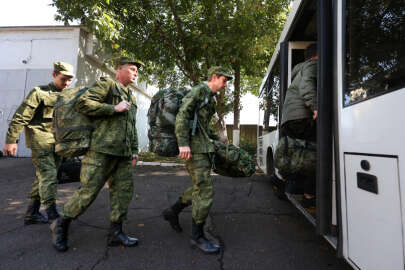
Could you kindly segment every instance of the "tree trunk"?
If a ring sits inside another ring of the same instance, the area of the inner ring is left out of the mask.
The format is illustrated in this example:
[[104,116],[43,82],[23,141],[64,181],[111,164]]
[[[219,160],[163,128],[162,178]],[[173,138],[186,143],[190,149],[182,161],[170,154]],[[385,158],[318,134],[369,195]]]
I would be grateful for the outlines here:
[[223,138],[228,138],[227,133],[227,131],[224,119],[225,115],[224,113],[225,101],[225,91],[220,91],[220,93],[217,100],[217,117],[213,117],[215,118],[213,119],[215,127],[218,132],[218,135]]
[[233,135],[233,144],[237,146],[239,146],[240,138],[240,65],[239,63],[235,63],[234,68],[234,98],[234,114]]

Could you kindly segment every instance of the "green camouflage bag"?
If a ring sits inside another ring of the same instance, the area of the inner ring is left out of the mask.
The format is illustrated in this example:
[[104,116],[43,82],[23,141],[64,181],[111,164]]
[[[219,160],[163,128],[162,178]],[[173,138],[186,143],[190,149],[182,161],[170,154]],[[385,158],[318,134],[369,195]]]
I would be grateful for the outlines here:
[[249,177],[254,174],[255,170],[255,163],[253,159],[246,151],[231,144],[226,144],[220,141],[213,141],[215,149],[214,160],[214,172],[218,174],[223,176],[236,177]]
[[316,143],[303,140],[299,139],[295,139],[287,136],[281,138],[275,152],[275,166],[283,177],[287,178],[292,175],[301,174],[307,176],[312,176],[316,175]]
[[147,114],[149,127],[148,133],[149,143],[149,151],[153,152],[161,156],[173,157],[179,154],[177,139],[175,133],[175,126],[176,116],[181,105],[183,97],[185,96],[187,92],[178,89],[169,88],[157,92],[153,97]]
[[89,147],[90,146],[91,134],[94,129],[91,119],[87,116],[77,111],[75,107],[77,100],[88,88],[70,88],[62,91],[58,97],[54,108],[53,123],[53,129],[55,140],[55,152],[59,155],[67,158],[79,156],[85,154]]

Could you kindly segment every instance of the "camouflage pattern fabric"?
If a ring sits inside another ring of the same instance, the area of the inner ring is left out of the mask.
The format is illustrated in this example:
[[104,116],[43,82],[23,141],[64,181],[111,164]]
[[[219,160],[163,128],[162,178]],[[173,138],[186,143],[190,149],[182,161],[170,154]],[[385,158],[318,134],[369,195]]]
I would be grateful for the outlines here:
[[65,205],[60,215],[65,218],[75,218],[82,214],[90,205],[94,200],[107,181],[109,185],[110,201],[110,222],[120,222],[126,219],[127,215],[127,210],[133,194],[132,167],[132,159],[128,157],[113,156],[93,151],[88,151],[82,160],[82,165],[80,177],[81,184],[81,188],[75,191],[71,199]]
[[[184,192],[181,197],[181,201],[186,204],[192,203],[192,219],[198,224],[203,223],[207,217],[213,202],[214,193],[212,179],[210,175],[212,165],[210,156],[214,151],[214,146],[211,140],[220,138],[210,130],[209,125],[211,119],[215,112],[216,102],[215,96],[206,83],[201,83],[193,88],[182,100],[182,105],[176,117],[175,130],[179,146],[189,146],[192,154],[190,160],[186,161],[186,167],[192,179],[193,185]],[[191,134],[190,124],[197,115],[198,125],[195,135]]]
[[190,160],[186,161],[186,168],[190,175],[192,179],[193,185],[183,192],[182,196],[180,198],[183,204],[192,204],[192,217],[194,221],[198,224],[203,223],[207,218],[213,202],[213,198],[214,194],[213,185],[212,179],[210,175],[211,169],[211,164],[209,155],[205,153],[198,154],[193,154]]
[[316,175],[316,143],[299,139],[295,139],[287,136],[283,136],[280,140],[275,153],[275,166],[279,171],[280,174],[285,178],[291,175],[300,174],[310,177]]
[[[136,125],[136,119],[137,107],[135,98],[130,89],[124,86],[119,82],[109,78],[102,78],[97,82],[78,98],[76,108],[79,112],[91,117],[93,121],[95,128],[91,136],[90,150],[115,156],[131,156],[138,153],[138,141]],[[114,111],[114,106],[124,100],[129,102],[131,106],[129,111],[118,113]]]
[[32,161],[35,167],[36,171],[35,180],[32,185],[31,189],[28,196],[31,201],[39,200],[45,207],[47,207],[54,203],[55,203],[57,191],[57,169],[60,163],[61,158],[55,154],[53,147],[49,147],[48,149],[32,149]]
[[28,196],[31,201],[40,200],[45,206],[49,206],[55,202],[57,191],[57,168],[61,159],[54,153],[54,137],[52,131],[52,117],[55,103],[58,95],[62,92],[52,82],[47,85],[40,86],[33,88],[17,109],[10,123],[6,136],[6,144],[12,144],[17,143],[17,139],[23,128],[25,128],[25,133],[26,145],[32,149],[32,161],[36,170],[36,176]]
[[160,90],[153,96],[150,107],[147,114],[148,118],[149,128],[148,134],[149,140],[149,151],[153,152],[161,156],[175,156],[179,154],[176,136],[174,132],[175,126],[176,116],[182,102],[182,98],[186,95],[186,91],[170,88],[168,89]]
[[58,97],[54,108],[53,127],[55,138],[55,151],[58,155],[69,158],[83,155],[88,149],[90,145],[91,134],[94,129],[94,127],[91,119],[85,115],[78,112],[75,108],[77,100],[88,88],[73,88],[64,90]]
[[[211,91],[206,82],[204,82],[192,88],[192,90],[182,99],[182,104],[176,117],[175,132],[179,146],[190,146],[192,154],[201,153],[207,153],[214,152],[214,145],[210,139],[219,139],[219,136],[213,133],[209,126],[209,124],[215,112],[216,104],[215,94],[211,92]],[[195,118],[195,113],[197,113],[198,121],[198,127],[194,135],[190,137],[190,123]]]
[[54,107],[57,97],[61,91],[61,90],[55,87],[53,83],[50,84],[36,87],[32,90],[17,109],[9,125],[6,137],[6,144],[12,144],[16,143],[19,135],[24,127],[25,129],[26,141],[27,147],[32,149],[36,148],[37,149],[46,148],[55,143],[54,137],[52,131],[52,120]]
[[225,176],[234,177],[249,177],[254,174],[255,170],[255,163],[252,157],[244,150],[237,147],[232,144],[226,144],[220,141],[214,141],[215,150],[214,159],[215,165],[214,172],[221,175]]

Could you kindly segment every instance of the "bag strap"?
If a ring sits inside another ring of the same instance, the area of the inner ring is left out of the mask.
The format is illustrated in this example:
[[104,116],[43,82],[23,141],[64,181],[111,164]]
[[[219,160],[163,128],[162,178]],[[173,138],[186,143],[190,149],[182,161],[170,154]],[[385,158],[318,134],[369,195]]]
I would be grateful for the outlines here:
[[208,104],[209,100],[209,99],[206,94],[206,97],[205,95],[204,100],[200,103],[199,104],[196,108],[194,112],[194,117],[192,125],[192,136],[196,135],[195,134],[198,122],[198,111],[206,105]]

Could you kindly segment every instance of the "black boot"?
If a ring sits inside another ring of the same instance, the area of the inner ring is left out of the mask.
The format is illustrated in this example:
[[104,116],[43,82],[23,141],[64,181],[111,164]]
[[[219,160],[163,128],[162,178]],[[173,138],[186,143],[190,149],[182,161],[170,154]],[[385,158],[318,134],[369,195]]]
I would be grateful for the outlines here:
[[39,212],[40,206],[40,202],[39,200],[35,200],[30,203],[27,209],[26,214],[24,218],[24,224],[26,225],[42,223],[48,223],[48,219]]
[[182,232],[182,229],[179,223],[179,214],[182,210],[188,206],[188,204],[186,204],[182,203],[180,199],[175,203],[175,204],[168,208],[164,210],[162,214],[165,220],[169,222],[172,228],[177,232]]
[[68,231],[70,223],[72,219],[59,217],[55,220],[54,220],[50,226],[50,228],[52,232],[52,243],[55,249],[60,252],[64,252],[68,250]]
[[220,252],[220,246],[216,244],[213,243],[205,237],[203,229],[205,223],[197,224],[196,224],[193,219],[192,226],[192,234],[190,242],[192,247],[196,247],[200,249],[203,252],[207,254],[215,254]]
[[121,245],[131,247],[131,246],[135,246],[139,243],[137,238],[130,237],[123,232],[122,229],[122,222],[117,223],[111,222],[111,225],[107,241],[108,246],[114,246]]
[[57,212],[56,205],[54,202],[53,204],[51,204],[48,208],[47,206],[46,211],[48,218],[48,219],[51,223],[56,219],[59,217],[59,213]]

